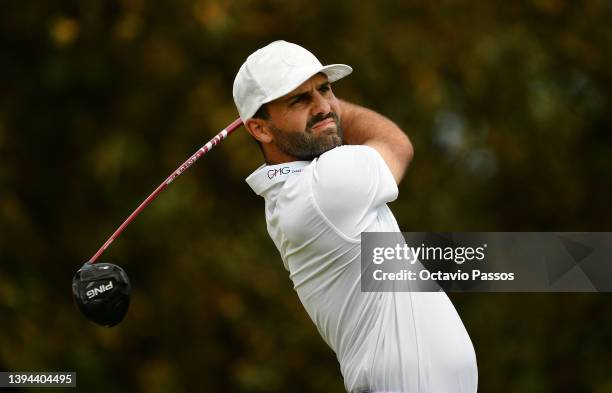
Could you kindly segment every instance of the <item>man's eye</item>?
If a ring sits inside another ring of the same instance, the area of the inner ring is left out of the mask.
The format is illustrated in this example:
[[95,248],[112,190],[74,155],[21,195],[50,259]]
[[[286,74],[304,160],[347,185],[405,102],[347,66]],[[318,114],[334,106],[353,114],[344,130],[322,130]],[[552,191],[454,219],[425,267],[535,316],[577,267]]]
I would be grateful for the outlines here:
[[329,85],[325,85],[321,87],[320,87],[319,91],[323,93],[330,91],[331,89]]
[[302,96],[299,96],[292,100],[291,105],[297,104],[305,101],[306,97]]

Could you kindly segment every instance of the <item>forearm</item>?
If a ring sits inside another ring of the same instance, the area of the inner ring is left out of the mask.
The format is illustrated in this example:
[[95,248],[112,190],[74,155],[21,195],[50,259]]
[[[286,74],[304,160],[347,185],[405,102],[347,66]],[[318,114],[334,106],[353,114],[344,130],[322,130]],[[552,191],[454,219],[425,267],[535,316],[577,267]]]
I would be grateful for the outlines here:
[[401,180],[413,156],[413,147],[407,135],[393,122],[387,118],[369,109],[344,101],[340,101],[341,109],[341,119],[344,135],[344,143],[351,145],[367,145],[376,149],[381,155],[391,170],[397,182]]

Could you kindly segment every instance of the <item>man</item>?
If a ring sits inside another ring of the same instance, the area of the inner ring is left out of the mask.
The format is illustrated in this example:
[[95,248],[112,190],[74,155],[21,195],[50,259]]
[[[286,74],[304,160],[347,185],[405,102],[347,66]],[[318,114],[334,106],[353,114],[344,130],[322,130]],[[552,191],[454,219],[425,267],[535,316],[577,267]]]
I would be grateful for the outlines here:
[[276,41],[250,55],[240,69],[234,82],[234,100],[247,130],[259,143],[266,163],[246,179],[257,194],[265,198],[265,212],[268,231],[280,253],[298,296],[325,341],[336,353],[348,392],[459,393],[477,391],[477,369],[473,346],[460,318],[444,292],[362,292],[360,284],[360,232],[400,232],[396,220],[386,204],[396,199],[400,182],[413,155],[411,142],[394,123],[373,111],[339,100],[334,95],[329,84],[353,72],[349,66],[340,64],[324,66],[305,48],[283,41]]

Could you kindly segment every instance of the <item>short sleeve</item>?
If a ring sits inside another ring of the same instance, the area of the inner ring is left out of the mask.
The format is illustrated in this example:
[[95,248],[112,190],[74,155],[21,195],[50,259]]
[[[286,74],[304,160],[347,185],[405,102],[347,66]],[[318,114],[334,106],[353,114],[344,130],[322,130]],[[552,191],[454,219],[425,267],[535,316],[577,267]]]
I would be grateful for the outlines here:
[[375,219],[378,209],[387,203],[395,200],[398,195],[398,187],[390,170],[378,152],[370,146],[356,145],[338,147],[325,153],[319,157],[313,171],[312,191],[315,202],[327,220],[345,235],[351,237],[355,236],[365,229],[371,220]]

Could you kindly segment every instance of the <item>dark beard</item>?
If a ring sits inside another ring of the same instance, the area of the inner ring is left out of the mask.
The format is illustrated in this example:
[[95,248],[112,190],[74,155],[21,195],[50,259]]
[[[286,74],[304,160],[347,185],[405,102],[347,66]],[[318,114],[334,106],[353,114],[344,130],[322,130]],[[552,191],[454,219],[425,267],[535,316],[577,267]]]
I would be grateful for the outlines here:
[[[270,127],[274,137],[275,143],[280,151],[299,160],[309,161],[338,146],[342,145],[343,141],[343,134],[339,118],[336,113],[332,112],[325,115],[316,116],[309,120],[304,131],[296,131],[288,132],[278,128],[271,124]],[[336,126],[336,130],[321,130],[318,136],[314,134],[312,128],[315,124],[329,118],[334,119]]]

